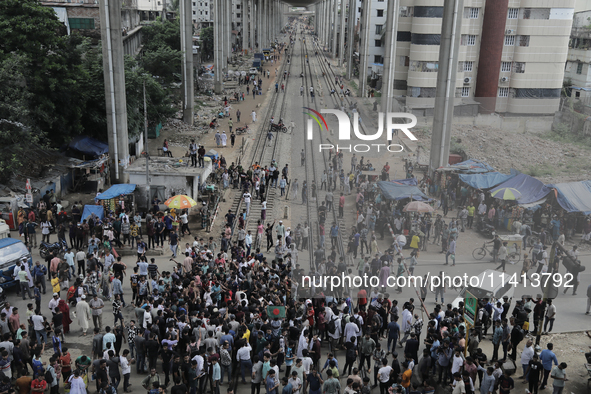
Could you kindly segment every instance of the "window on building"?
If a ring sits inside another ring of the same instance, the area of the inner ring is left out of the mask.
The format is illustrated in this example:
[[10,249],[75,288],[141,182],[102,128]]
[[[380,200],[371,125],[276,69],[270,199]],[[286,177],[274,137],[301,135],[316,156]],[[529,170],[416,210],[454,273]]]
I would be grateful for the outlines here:
[[435,6],[415,6],[413,12],[414,13],[414,17],[429,18],[442,18],[443,16],[443,7]]
[[377,12],[377,17],[383,17],[384,15],[384,10],[382,9],[378,9]]
[[381,47],[382,45],[382,44],[381,40],[374,40],[374,46],[377,47]]
[[71,29],[95,29],[95,22],[94,18],[69,18],[69,24]]
[[200,15],[203,15],[203,11],[200,11]]
[[525,73],[525,62],[515,62],[514,65],[514,72],[517,73]]
[[205,11],[205,15],[208,15],[208,11]]
[[582,74],[583,64],[584,63],[579,63],[578,62],[577,67],[576,73],[578,74]]
[[436,88],[416,87],[408,87],[407,91],[407,95],[411,97],[428,98],[435,98],[436,96]]
[[411,36],[411,43],[417,45],[440,45],[441,38],[441,34],[414,34],[414,32]]
[[196,6],[196,2],[193,2],[192,5],[195,6]]
[[374,55],[374,63],[382,64],[382,56],[380,55]]
[[518,46],[523,47],[529,47],[530,36],[525,36],[518,36],[517,43]]
[[412,61],[411,63],[410,61],[409,71],[422,72],[437,72],[438,70],[438,62],[416,61]]
[[393,89],[396,90],[401,90],[406,91],[408,87],[407,86],[407,81],[405,80],[396,80],[395,78]]
[[196,11],[193,11],[193,15],[196,15]]
[[378,0],[378,2],[384,2],[384,0]]
[[501,65],[501,72],[510,72],[511,70],[511,62],[502,62]]
[[411,40],[412,35],[410,31],[398,31],[397,34],[397,41],[402,42],[410,42]]
[[399,17],[412,17],[413,15],[413,7],[411,6],[403,6],[401,7],[400,8]]
[[550,19],[550,13],[551,9],[549,8],[526,8],[524,9],[523,10],[523,19]]
[[464,7],[464,18],[467,19],[478,19],[479,13],[479,8]]
[[240,4],[237,4],[236,7],[236,9],[240,9],[241,8]]
[[516,19],[518,18],[519,8],[509,8],[508,11],[508,19]]
[[473,61],[464,61],[462,67],[459,69],[462,70],[465,72],[472,72],[473,70]]
[[462,87],[461,96],[462,97],[469,97],[470,95],[470,87]]
[[476,36],[474,35],[462,35],[461,38],[461,45],[466,46],[474,46],[476,42]]
[[500,87],[498,90],[498,97],[508,97],[509,93],[509,88],[507,87]]
[[384,25],[375,25],[375,34],[381,34],[383,26]]
[[506,35],[505,38],[504,45],[507,46],[514,46],[515,44],[515,36]]
[[238,12],[236,15],[237,18],[240,18],[241,16],[240,12],[239,14]]
[[408,67],[410,61],[408,56],[399,56],[399,66]]

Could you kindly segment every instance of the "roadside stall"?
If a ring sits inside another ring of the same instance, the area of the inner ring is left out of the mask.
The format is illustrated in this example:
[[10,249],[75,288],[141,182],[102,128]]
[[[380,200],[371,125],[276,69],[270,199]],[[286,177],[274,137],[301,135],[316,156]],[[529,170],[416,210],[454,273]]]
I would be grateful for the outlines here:
[[107,190],[96,197],[95,200],[99,204],[103,206],[106,211],[114,212],[117,214],[127,209],[132,212],[135,206],[135,200],[134,191],[137,185],[133,184],[118,184],[112,186]]
[[102,205],[85,205],[83,211],[81,218],[81,222],[88,218],[89,217],[93,214],[101,220],[104,218],[104,209]]

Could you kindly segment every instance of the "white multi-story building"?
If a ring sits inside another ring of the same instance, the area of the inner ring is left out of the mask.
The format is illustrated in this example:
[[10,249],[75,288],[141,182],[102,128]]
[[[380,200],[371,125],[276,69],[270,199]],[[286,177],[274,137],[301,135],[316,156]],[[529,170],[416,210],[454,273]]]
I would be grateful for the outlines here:
[[573,92],[572,96],[576,98],[584,98],[588,101],[591,96],[591,10],[577,12],[574,17],[564,77],[565,81],[571,86],[575,88]]
[[[517,114],[552,114],[558,110],[573,16],[575,0],[465,0],[461,24],[461,41],[456,79],[456,106],[466,106],[465,115],[475,111]],[[398,15],[397,42],[394,93],[411,110],[420,115],[431,115],[435,100],[443,8],[443,0],[401,0]],[[369,43],[368,74],[376,77],[382,73],[382,61],[385,51],[384,45],[387,7],[387,2],[382,0],[372,0]]]
[[192,12],[193,14],[192,19],[195,24],[200,28],[204,28],[213,25],[213,2],[210,0],[192,0]]

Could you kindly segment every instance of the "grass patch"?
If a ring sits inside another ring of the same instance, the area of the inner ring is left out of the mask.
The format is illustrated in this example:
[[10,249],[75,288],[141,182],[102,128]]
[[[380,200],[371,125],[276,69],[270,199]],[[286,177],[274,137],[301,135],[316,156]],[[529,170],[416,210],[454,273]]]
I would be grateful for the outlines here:
[[531,166],[525,171],[524,172],[528,175],[534,177],[553,176],[555,172],[553,168],[549,167],[541,166]]
[[358,86],[355,81],[351,80],[350,82],[350,86],[354,89],[357,90],[358,88]]

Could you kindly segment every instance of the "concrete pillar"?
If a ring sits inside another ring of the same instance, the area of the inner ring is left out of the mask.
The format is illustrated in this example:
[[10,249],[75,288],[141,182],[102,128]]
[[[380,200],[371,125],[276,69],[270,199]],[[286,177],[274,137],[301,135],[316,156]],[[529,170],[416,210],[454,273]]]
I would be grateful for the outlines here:
[[458,54],[460,46],[461,28],[463,8],[463,0],[451,0],[444,3],[439,59],[439,64],[436,89],[437,93],[435,101],[430,157],[430,167],[432,171],[448,164],[451,132],[451,127],[453,120]]
[[255,47],[255,2],[252,0],[248,0],[249,14],[248,16],[249,24],[250,35],[249,40],[249,47],[251,50],[251,52],[253,52]]
[[259,0],[261,11],[260,27],[259,27],[261,34],[260,33],[259,46],[259,53],[264,47],[265,49],[266,41],[266,8],[268,1],[269,0]]
[[242,43],[241,45],[243,50],[247,49],[248,47],[248,35],[249,29],[248,29],[247,6],[247,0],[241,0],[241,25]]
[[232,54],[232,46],[234,42],[232,37],[233,13],[233,7],[232,0],[225,0],[225,7],[226,5],[225,14],[225,28],[226,38],[224,42],[226,46],[225,50],[226,62],[226,71],[229,70],[228,65],[230,61]]
[[329,29],[330,19],[330,12],[329,1],[331,0],[325,0],[323,3],[323,11],[324,15],[323,28],[324,35],[323,33],[323,44],[326,49],[328,49],[329,41],[328,36],[329,38],[330,27]]
[[216,94],[221,94],[223,89],[223,50],[222,23],[223,19],[221,11],[223,4],[222,4],[224,0],[214,0],[214,15],[213,19],[214,31],[214,90]]
[[398,18],[399,0],[388,0],[387,9],[386,29],[385,40],[385,54],[383,62],[384,67],[383,71],[382,81],[381,112],[392,112],[393,96],[393,88],[395,75],[397,42]]
[[256,7],[257,18],[256,29],[257,34],[256,35],[256,46],[255,44],[256,49],[255,52],[261,52],[262,44],[262,22],[263,14],[262,12],[263,0],[257,0]]
[[332,41],[332,54],[333,58],[336,58],[337,54],[338,46],[338,35],[339,27],[338,29],[339,18],[338,9],[339,5],[339,1],[337,0],[332,0],[334,3],[333,12]]
[[[486,48],[486,51],[480,51],[479,57],[475,96],[478,97],[480,113],[490,114],[495,112],[501,66],[502,54],[504,43],[504,32],[507,19],[508,5],[508,0],[486,2],[483,19],[483,28],[481,38],[481,48]],[[457,70],[461,72],[464,70]]]
[[340,68],[343,64],[343,62],[345,55],[345,41],[346,7],[346,0],[340,0],[340,25],[339,29],[340,31],[338,53],[338,65]]
[[358,94],[361,98],[365,96],[367,88],[367,78],[368,58],[369,32],[371,28],[370,24],[371,4],[371,0],[362,0],[364,1],[362,13],[361,40],[360,48],[359,51],[360,55],[359,78],[359,90]]
[[109,165],[112,184],[129,182],[129,176],[123,173],[123,168],[127,167],[129,160],[127,114],[123,44],[121,32],[121,0],[100,0],[101,35],[104,73],[109,149]]
[[226,0],[215,0],[219,2],[219,19],[216,19],[220,26],[219,32],[220,38],[219,45],[220,43],[221,57],[221,63],[222,71],[226,69],[227,65],[226,47],[224,41],[228,38],[226,37],[225,20],[225,6]]
[[[268,33],[269,43],[273,42],[274,36],[274,32],[273,25],[275,18],[274,12],[275,10],[275,2],[274,0],[270,0],[269,3],[269,9],[268,14],[269,12],[268,29]],[[269,46],[270,48],[270,43]]]
[[356,43],[355,40],[356,13],[356,0],[349,0],[348,10],[347,37],[347,79],[350,80],[353,78],[354,62],[354,55]]
[[182,74],[183,82],[182,86],[183,100],[183,121],[189,125],[193,125],[194,117],[194,71],[193,64],[192,41],[193,32],[192,15],[192,5],[191,0],[180,0],[179,4],[180,12],[180,26],[182,58]]

